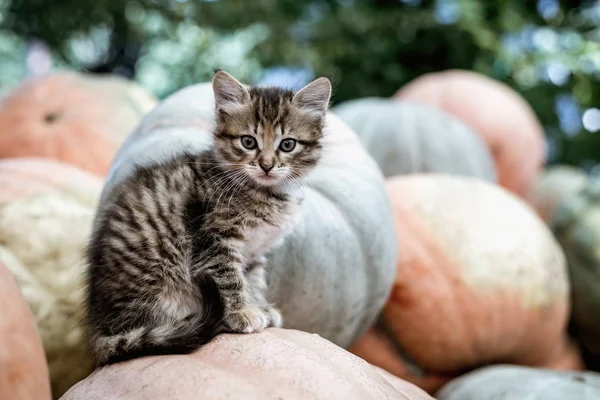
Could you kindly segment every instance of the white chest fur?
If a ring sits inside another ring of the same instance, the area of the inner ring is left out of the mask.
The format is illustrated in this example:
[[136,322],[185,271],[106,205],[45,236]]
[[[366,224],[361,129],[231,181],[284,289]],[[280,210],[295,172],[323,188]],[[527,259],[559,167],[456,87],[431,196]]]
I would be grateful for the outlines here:
[[246,244],[245,253],[246,257],[251,259],[259,257],[265,254],[270,249],[279,245],[281,242],[285,234],[282,227],[270,225],[265,223],[255,228],[248,232],[248,240]]
[[271,249],[280,245],[287,234],[292,231],[299,213],[299,208],[296,202],[288,207],[288,213],[279,217],[276,225],[265,223],[260,224],[247,232],[246,235],[247,240],[245,246],[245,256],[250,259],[257,258],[262,256]]

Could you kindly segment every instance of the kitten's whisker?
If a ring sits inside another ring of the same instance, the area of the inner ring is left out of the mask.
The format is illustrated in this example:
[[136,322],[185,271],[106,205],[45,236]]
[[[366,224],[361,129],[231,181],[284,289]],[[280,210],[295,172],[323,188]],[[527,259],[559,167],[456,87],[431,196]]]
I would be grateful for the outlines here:
[[219,193],[222,195],[223,192],[228,188],[232,181],[233,181],[241,174],[243,174],[243,171],[235,170],[231,170],[228,175],[222,178],[218,181],[219,183],[219,187],[211,193],[211,195],[208,200],[209,204],[210,203],[214,196],[214,195]]
[[[326,223],[327,226],[333,228],[334,231],[340,228],[340,223],[339,218],[336,218],[332,213],[330,207],[316,207],[316,212],[321,220]],[[302,182],[298,175],[292,172],[290,176],[293,180],[297,181],[300,186],[307,187],[311,187],[309,180]],[[326,210],[323,209],[326,208]]]
[[233,176],[231,181],[222,192],[218,199],[216,203],[215,208],[219,209],[219,204],[222,197],[227,194],[230,190],[234,188],[240,179],[241,179],[239,174],[235,176]]
[[232,163],[217,161],[204,162],[198,161],[191,161],[186,164],[193,165],[215,165],[234,166],[242,166],[245,164],[241,163]]
[[[218,177],[226,174],[232,171],[230,169],[226,169],[222,171],[209,178],[206,182],[209,182],[214,179]],[[215,169],[219,167],[220,167],[220,165],[210,169],[210,170],[206,172],[207,175]]]
[[[201,184],[205,185],[205,184],[210,182],[218,177],[223,175],[230,171],[226,170],[218,173],[217,173],[211,177],[210,177],[204,182]],[[208,175],[215,169],[220,167],[221,166],[216,166],[204,173],[207,175]]]
[[[218,179],[218,180],[214,182],[206,189],[203,197],[203,201],[210,203],[210,201],[216,193],[220,191],[222,187],[222,185],[226,183],[228,181],[229,177],[230,176],[225,176]],[[207,198],[208,195],[208,200]]]
[[247,175],[243,177],[240,182],[234,189],[231,195],[230,195],[227,207],[228,211],[230,208],[230,204],[232,199],[237,192],[239,192],[248,181],[251,177]]
[[285,178],[286,183],[288,182],[299,187],[301,187],[304,183],[302,179],[296,173],[292,172],[290,172]]
[[219,183],[228,178],[229,178],[229,175],[236,173],[243,169],[239,168],[236,168],[234,169],[230,169],[223,171],[208,179],[205,183],[209,183],[209,182],[213,181],[209,186],[206,191],[210,190]]
[[[217,182],[224,177],[226,177],[231,171],[229,170],[225,170],[227,171],[223,171],[216,174],[205,181],[204,184],[212,182],[211,184]],[[207,187],[210,188],[210,187],[211,186]]]
[[291,190],[295,189],[295,183],[293,179],[294,178],[289,178],[287,175],[283,180],[283,182],[282,182],[286,190],[289,188],[293,189]]
[[213,190],[210,197],[209,196],[208,202],[210,203],[215,194],[223,189],[222,186],[221,182],[223,182],[223,184],[229,185],[230,182],[229,179],[233,180],[238,176],[244,173],[243,170],[239,169],[237,170],[231,170],[226,172],[230,173],[221,178],[216,182],[210,186],[207,192],[214,186],[218,183],[219,185],[218,190]]

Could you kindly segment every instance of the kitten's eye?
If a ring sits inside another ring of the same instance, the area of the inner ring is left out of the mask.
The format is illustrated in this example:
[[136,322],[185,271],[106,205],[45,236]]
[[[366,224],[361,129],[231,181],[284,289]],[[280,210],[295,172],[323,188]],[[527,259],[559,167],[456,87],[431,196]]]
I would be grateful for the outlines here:
[[255,139],[251,136],[246,135],[241,137],[241,142],[243,147],[249,150],[251,150],[257,147],[257,143]]
[[279,146],[280,150],[284,151],[285,152],[291,152],[296,146],[296,140],[292,139],[286,139],[282,141],[281,142]]

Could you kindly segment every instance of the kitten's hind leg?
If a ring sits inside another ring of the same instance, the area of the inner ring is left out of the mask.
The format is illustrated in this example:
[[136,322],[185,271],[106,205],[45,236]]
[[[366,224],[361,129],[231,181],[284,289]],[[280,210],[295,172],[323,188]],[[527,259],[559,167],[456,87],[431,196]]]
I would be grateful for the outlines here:
[[202,273],[209,274],[215,284],[221,295],[223,310],[224,312],[220,331],[238,333],[249,333],[261,331],[270,325],[270,316],[263,307],[255,302],[249,292],[249,284],[244,272],[244,264],[229,252],[222,251],[221,254],[212,258],[210,264],[203,266]]
[[267,286],[265,264],[265,257],[261,257],[249,263],[246,269],[246,278],[248,282],[248,295],[252,302],[260,306],[269,317],[268,327],[282,327],[282,317],[280,311],[267,301],[266,297],[267,291]]

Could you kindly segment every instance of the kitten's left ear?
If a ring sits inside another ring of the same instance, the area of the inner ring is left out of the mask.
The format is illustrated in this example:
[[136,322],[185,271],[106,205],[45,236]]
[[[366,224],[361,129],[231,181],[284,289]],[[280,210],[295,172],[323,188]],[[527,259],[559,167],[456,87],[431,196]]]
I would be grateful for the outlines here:
[[318,115],[318,116],[323,117],[328,109],[331,93],[332,91],[331,84],[328,78],[322,77],[313,81],[297,92],[293,98],[293,103],[310,114]]
[[216,109],[227,110],[243,104],[250,99],[250,96],[247,89],[237,80],[229,74],[223,71],[217,71],[214,76],[212,83]]

